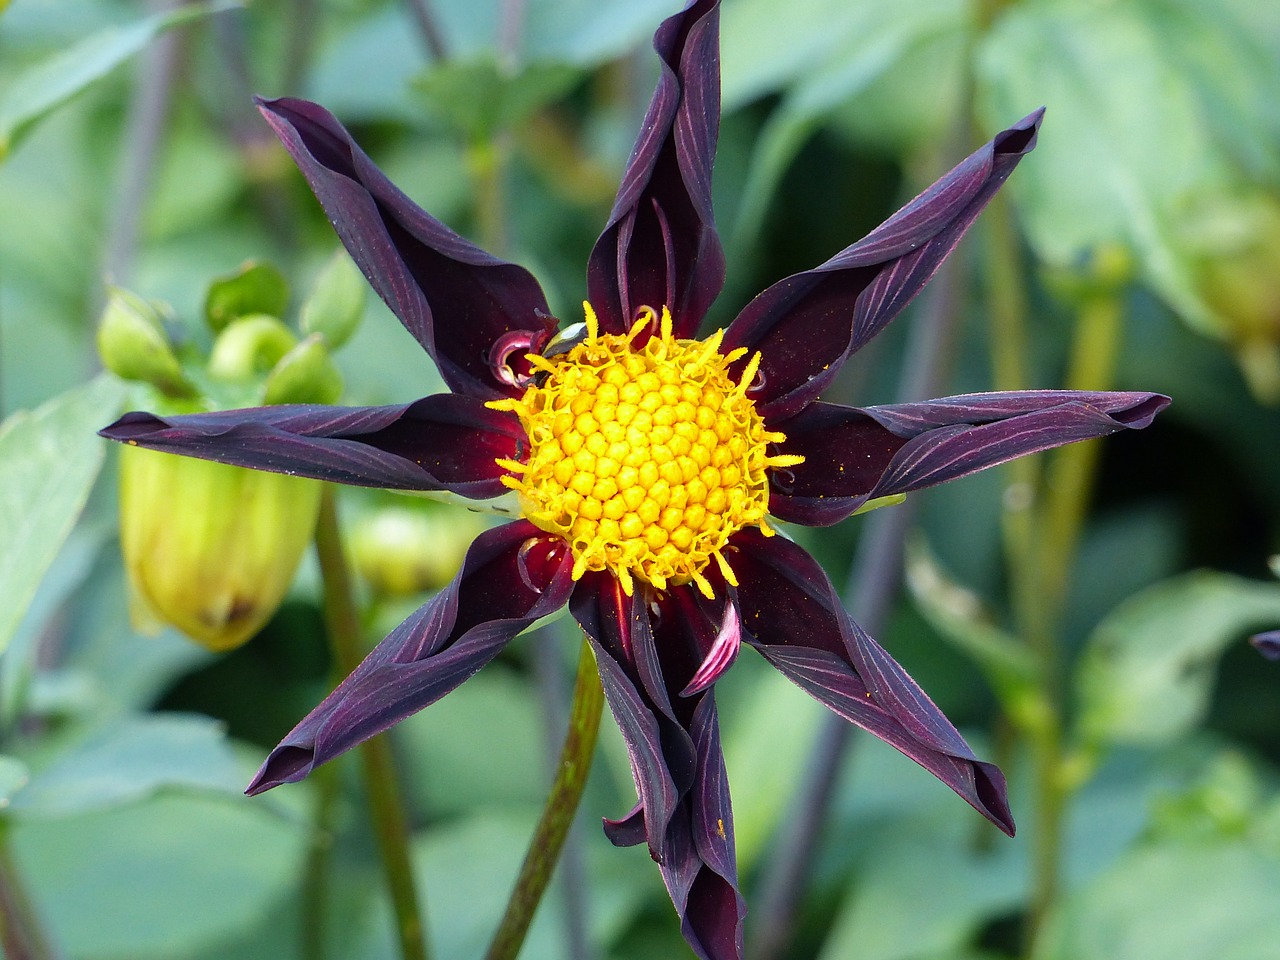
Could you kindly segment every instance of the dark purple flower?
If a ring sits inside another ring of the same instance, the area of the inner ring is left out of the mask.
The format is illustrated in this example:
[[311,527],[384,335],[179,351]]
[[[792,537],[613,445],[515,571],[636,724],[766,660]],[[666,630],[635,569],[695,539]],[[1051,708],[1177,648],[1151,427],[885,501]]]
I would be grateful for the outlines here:
[[299,100],[262,101],[259,107],[298,164],[349,251],[380,295],[434,359],[453,393],[388,408],[289,406],[170,417],[131,412],[103,432],[107,437],[160,450],[350,484],[452,493],[480,501],[515,492],[522,517],[477,537],[454,583],[398,627],[273,751],[248,789],[253,794],[293,780],[438,699],[477,671],[532,622],[566,605],[592,643],[608,702],[628,744],[639,803],[605,830],[616,844],[649,843],[695,954],[716,960],[741,957],[743,902],[738,892],[729,797],[712,686],[747,642],[809,694],[923,765],[1009,835],[1014,829],[1001,772],[980,760],[905,670],[849,617],[822,567],[768,524],[767,515],[810,526],[836,523],[872,499],[906,493],[1037,451],[1148,424],[1169,401],[1153,394],[1040,391],[975,395],[858,409],[816,400],[847,358],[883,328],[924,285],[1037,138],[1040,110],[1005,130],[862,240],[812,270],[783,279],[755,298],[726,330],[695,341],[703,316],[723,285],[724,259],[713,221],[710,182],[719,121],[718,2],[697,0],[661,25],[654,38],[663,71],[608,222],[588,261],[586,337],[558,343],[542,290],[526,270],[492,257],[422,211],[384,177],[330,113]]

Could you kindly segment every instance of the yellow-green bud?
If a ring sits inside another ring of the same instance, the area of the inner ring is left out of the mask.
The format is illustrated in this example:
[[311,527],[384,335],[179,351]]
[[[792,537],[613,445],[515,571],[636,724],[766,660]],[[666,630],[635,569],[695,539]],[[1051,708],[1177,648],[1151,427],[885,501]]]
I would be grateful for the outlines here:
[[322,335],[314,332],[281,358],[272,370],[265,384],[263,402],[269,405],[290,403],[333,404],[341,397],[343,386],[341,375],[332,360]]
[[109,286],[107,303],[98,325],[97,345],[104,367],[122,378],[151,384],[170,397],[191,396],[193,388],[184,375],[166,336],[157,307],[122,287]]
[[378,510],[358,524],[351,542],[354,564],[361,575],[375,593],[384,596],[404,596],[440,588],[449,582],[461,566],[469,545],[481,529],[480,521],[472,514],[455,511],[443,506],[434,509],[405,506],[390,506]]
[[227,380],[244,380],[268,372],[297,345],[297,339],[285,324],[275,317],[262,314],[256,314],[237,319],[225,328],[215,342],[207,366],[212,375]]
[[121,545],[134,598],[142,613],[174,626],[211,651],[232,650],[253,636],[277,610],[292,580],[300,559],[313,536],[322,485],[318,481],[257,471],[125,445],[120,457]]
[[249,260],[233,273],[216,279],[211,283],[206,297],[205,312],[206,321],[215,332],[220,332],[237,319],[254,314],[264,314],[276,317],[283,316],[288,302],[289,290],[287,281],[282,273],[270,263]]
[[317,278],[314,288],[301,307],[299,323],[304,334],[321,333],[332,350],[338,348],[352,335],[363,316],[368,285],[362,274],[344,250],[339,249],[328,261]]

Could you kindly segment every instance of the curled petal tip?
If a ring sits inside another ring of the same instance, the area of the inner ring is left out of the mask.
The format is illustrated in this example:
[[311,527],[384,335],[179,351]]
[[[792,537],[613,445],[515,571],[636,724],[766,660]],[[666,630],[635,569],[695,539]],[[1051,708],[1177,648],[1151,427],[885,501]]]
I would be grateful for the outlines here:
[[1259,633],[1251,637],[1250,642],[1263,656],[1270,660],[1280,660],[1280,630]]
[[296,782],[304,778],[313,769],[315,756],[313,748],[288,745],[282,745],[273,750],[244,791],[246,796],[256,796],[284,783]]
[[714,684],[735,661],[741,646],[741,624],[734,603],[730,602],[726,604],[723,622],[704,660],[687,685],[679,695],[683,697],[692,696],[705,690]]

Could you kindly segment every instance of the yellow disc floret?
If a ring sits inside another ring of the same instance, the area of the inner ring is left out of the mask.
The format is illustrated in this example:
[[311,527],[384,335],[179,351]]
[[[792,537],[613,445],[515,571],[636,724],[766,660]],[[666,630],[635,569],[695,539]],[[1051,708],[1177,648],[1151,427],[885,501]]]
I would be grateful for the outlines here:
[[742,347],[721,355],[722,330],[705,341],[673,339],[671,313],[663,308],[657,333],[636,348],[640,335],[656,318],[647,308],[627,335],[599,335],[597,317],[585,303],[587,337],[568,353],[548,358],[531,355],[528,362],[544,377],[519,398],[491,402],[488,406],[517,414],[531,442],[527,461],[497,460],[509,474],[502,481],[518,493],[524,516],[539,528],[565,538],[575,558],[573,577],[578,580],[586,571],[612,571],[630,596],[635,577],[660,589],[693,581],[708,598],[714,593],[702,570],[714,559],[727,583],[738,584],[722,552],[730,536],[743,527],[757,525],[767,536],[768,468],[797,465],[803,457],[767,454],[767,445],[784,442],[784,434],[768,430],[745,391],[755,376],[760,356],[753,357],[735,381],[728,367],[747,353]]

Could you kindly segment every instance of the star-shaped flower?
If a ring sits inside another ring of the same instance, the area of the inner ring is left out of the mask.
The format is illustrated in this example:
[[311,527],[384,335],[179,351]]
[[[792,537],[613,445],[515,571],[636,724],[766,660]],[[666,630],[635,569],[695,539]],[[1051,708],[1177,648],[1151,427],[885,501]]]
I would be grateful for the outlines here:
[[740,958],[744,905],[738,891],[729,792],[720,745],[713,686],[746,642],[813,697],[920,763],[1008,834],[1014,830],[1001,771],[982,761],[896,661],[847,614],[826,573],[804,550],[772,528],[767,516],[806,525],[833,525],[874,499],[900,495],[1057,445],[1148,425],[1168,400],[1152,394],[1045,391],[981,394],[858,409],[817,400],[842,366],[916,295],[1037,138],[1040,110],[1004,131],[864,238],[815,268],[779,281],[752,300],[726,329],[697,340],[703,317],[724,283],[724,256],[713,222],[710,183],[719,122],[718,2],[694,0],[655,33],[662,72],[607,224],[588,261],[585,330],[559,332],[538,284],[527,270],[489,255],[424,212],[387,180],[329,112],[292,98],[259,103],[371,284],[437,364],[452,392],[386,408],[288,406],[166,417],[130,412],[103,435],[154,449],[350,484],[493,499],[514,493],[521,517],[476,538],[455,581],[401,624],[273,751],[249,787],[252,794],[289,782],[437,700],[479,670],[522,630],[566,605],[591,642],[609,705],[629,748],[639,802],[630,814],[605,826],[615,844],[648,842],[695,954],[704,958]]

